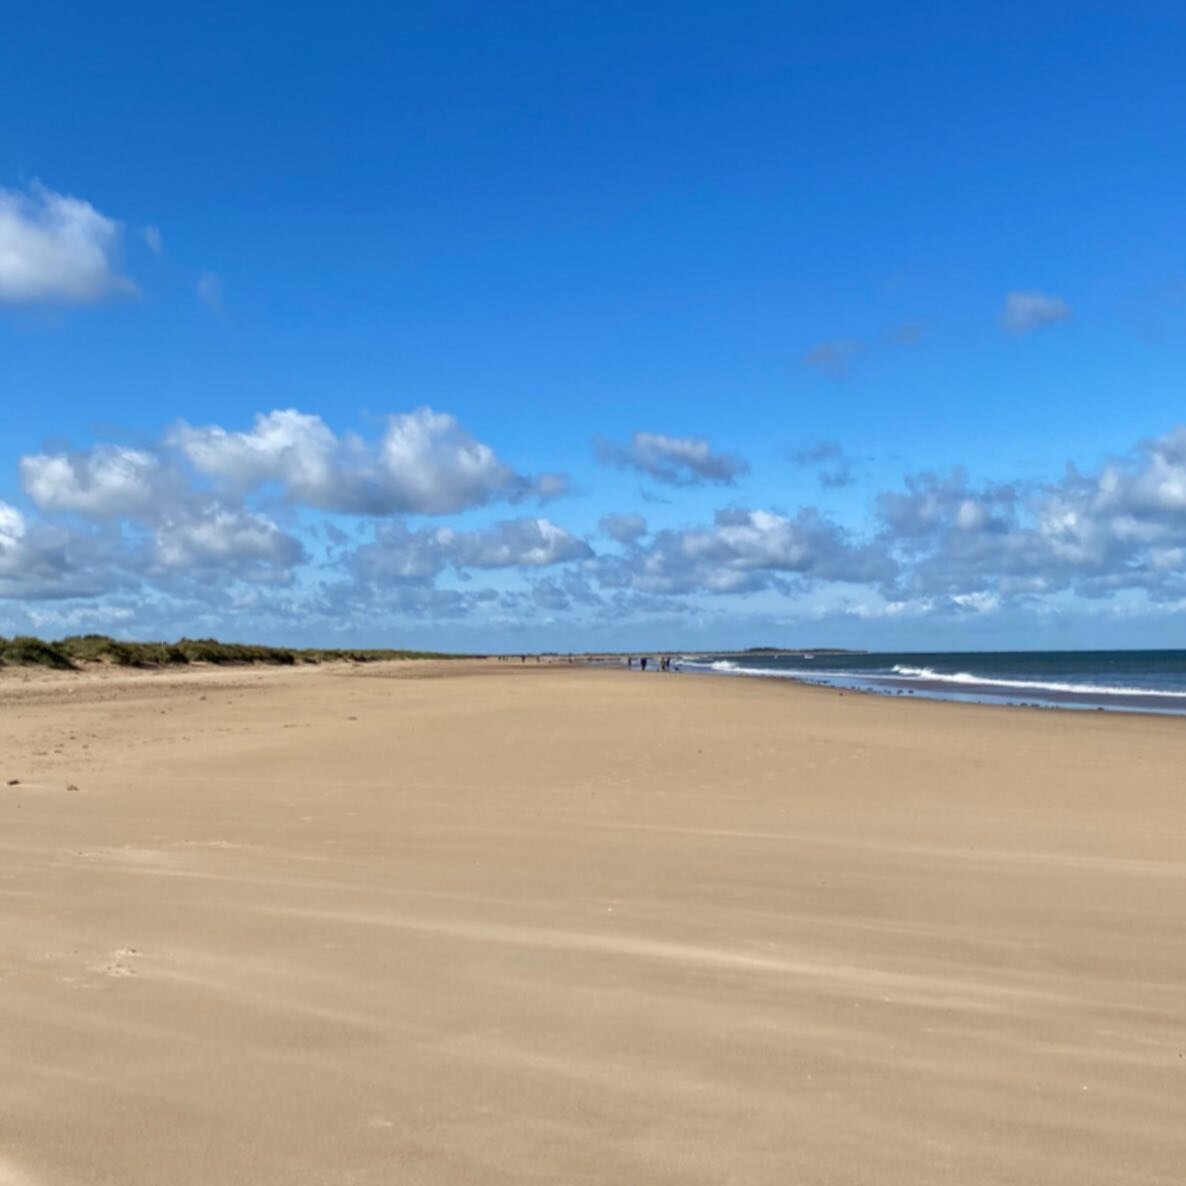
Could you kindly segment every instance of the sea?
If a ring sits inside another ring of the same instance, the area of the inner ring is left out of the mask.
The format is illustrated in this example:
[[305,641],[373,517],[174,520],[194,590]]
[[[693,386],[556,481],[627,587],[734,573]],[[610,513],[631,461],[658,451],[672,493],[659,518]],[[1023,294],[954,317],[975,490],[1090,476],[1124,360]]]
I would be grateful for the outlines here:
[[678,659],[680,670],[721,676],[774,678],[876,694],[995,704],[1186,715],[1186,650],[1058,651],[862,653],[844,652],[689,654]]

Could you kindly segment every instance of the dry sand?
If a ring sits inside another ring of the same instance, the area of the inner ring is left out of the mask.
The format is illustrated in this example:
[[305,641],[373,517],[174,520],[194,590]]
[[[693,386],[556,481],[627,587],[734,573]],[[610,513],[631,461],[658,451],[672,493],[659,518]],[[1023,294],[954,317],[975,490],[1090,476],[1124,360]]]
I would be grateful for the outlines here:
[[691,1184],[1183,1183],[1186,1174],[1186,721],[888,701],[750,681],[569,669],[385,665],[377,668],[0,678],[0,1186],[264,1183]]

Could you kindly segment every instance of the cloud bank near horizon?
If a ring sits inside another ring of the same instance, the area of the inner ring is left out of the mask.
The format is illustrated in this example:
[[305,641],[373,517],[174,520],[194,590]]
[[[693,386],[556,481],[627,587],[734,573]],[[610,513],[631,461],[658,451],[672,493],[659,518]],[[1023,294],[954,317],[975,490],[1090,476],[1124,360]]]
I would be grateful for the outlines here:
[[[749,611],[783,618],[944,619],[1058,612],[1071,599],[1091,612],[1165,614],[1186,609],[1186,425],[1137,444],[1092,468],[1073,465],[1049,480],[973,477],[962,468],[908,473],[895,485],[869,492],[871,513],[854,523],[815,503],[783,508],[752,505],[743,495],[749,462],[699,439],[636,433],[624,456],[610,461],[677,487],[730,487],[731,497],[706,519],[655,528],[637,511],[610,512],[585,532],[561,521],[581,511],[575,499],[544,516],[541,506],[567,491],[562,474],[525,474],[447,413],[423,407],[388,415],[373,438],[336,431],[320,417],[289,408],[260,413],[245,428],[175,422],[150,446],[109,443],[25,454],[18,465],[23,504],[0,506],[0,621],[132,632],[184,632],[193,620],[227,627],[247,618],[281,629],[328,633],[448,622],[508,630],[542,618],[591,638],[629,623]],[[848,486],[852,475],[826,476],[848,456],[838,442],[821,442],[790,455],[797,466],[825,469],[820,494]]]

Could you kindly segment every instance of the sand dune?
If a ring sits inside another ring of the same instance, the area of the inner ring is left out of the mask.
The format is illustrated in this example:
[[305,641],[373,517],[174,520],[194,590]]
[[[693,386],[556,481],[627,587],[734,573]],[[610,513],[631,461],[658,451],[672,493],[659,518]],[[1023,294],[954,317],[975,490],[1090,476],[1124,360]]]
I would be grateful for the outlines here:
[[1177,720],[910,703],[739,680],[491,664],[388,664],[365,668],[0,677],[0,1186],[130,1183],[770,1183],[1181,1183],[1186,1163],[1186,725]]

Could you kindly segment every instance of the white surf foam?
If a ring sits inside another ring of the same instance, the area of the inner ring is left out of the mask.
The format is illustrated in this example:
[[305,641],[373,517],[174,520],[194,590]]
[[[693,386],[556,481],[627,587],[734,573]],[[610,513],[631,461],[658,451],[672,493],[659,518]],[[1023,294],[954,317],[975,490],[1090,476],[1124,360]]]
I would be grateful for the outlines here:
[[840,677],[850,673],[838,671],[809,671],[797,669],[785,669],[746,667],[729,660],[717,660],[710,663],[694,661],[684,661],[684,666],[701,671],[711,671],[724,674],[739,675],[796,680],[803,682],[811,682],[825,676]]
[[1112,685],[1046,680],[1009,679],[979,675],[965,671],[950,673],[938,672],[932,668],[896,665],[889,672],[872,670],[831,670],[746,667],[731,660],[684,660],[688,668],[732,675],[787,679],[810,683],[827,683],[833,680],[850,681],[854,684],[886,686],[886,682],[920,682],[955,685],[973,693],[977,688],[1010,690],[1038,695],[1049,693],[1098,697],[1143,697],[1186,700],[1186,692],[1160,689],[1144,686]]
[[891,669],[894,676],[974,687],[996,687],[1035,692],[1049,692],[1103,696],[1143,696],[1186,699],[1186,692],[1165,690],[1141,686],[1109,685],[1052,681],[1006,679],[976,675],[970,672],[940,673],[931,668],[896,665]]

